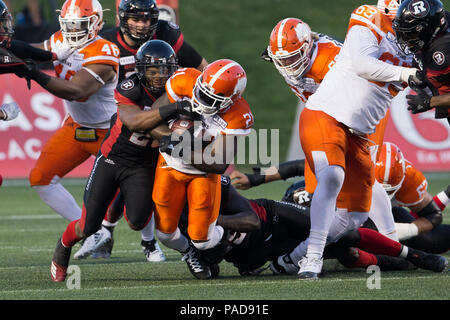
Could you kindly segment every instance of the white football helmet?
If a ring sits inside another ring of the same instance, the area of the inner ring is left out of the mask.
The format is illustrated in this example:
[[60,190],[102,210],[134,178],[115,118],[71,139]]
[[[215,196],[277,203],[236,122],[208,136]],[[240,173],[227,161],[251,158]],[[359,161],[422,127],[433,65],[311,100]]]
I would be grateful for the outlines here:
[[103,10],[101,5],[98,0],[67,0],[63,5],[59,18],[60,28],[61,26],[61,32],[65,42],[67,42],[70,47],[74,48],[78,48],[95,39],[99,32],[102,28],[104,23],[103,20]]

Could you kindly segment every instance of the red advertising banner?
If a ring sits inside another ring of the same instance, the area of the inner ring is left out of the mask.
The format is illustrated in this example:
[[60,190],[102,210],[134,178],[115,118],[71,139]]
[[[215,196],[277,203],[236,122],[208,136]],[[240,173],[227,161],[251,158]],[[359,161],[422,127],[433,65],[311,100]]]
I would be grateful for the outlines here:
[[450,126],[446,119],[434,119],[434,109],[420,114],[413,115],[408,111],[405,97],[409,91],[408,89],[403,92],[399,93],[397,97],[393,100],[393,104],[391,108],[391,115],[386,129],[384,141],[395,143],[402,151],[404,155],[414,166],[423,171],[450,171]]
[[[47,92],[34,82],[31,85],[31,90],[28,90],[25,80],[19,78],[14,75],[0,75],[0,103],[6,103],[14,101],[18,104],[21,109],[19,116],[15,119],[11,121],[0,121],[0,174],[5,178],[27,178],[37,159],[44,144],[50,137],[61,125],[66,113],[62,100]],[[92,167],[94,158],[93,157],[67,175],[70,177],[86,177],[89,173]]]

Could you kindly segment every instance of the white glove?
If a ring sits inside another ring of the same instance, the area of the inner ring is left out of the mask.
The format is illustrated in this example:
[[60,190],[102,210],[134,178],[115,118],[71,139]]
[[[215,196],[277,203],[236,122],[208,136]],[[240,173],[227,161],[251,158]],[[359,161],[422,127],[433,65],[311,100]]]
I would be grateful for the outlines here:
[[417,73],[419,70],[415,68],[413,68],[403,67],[401,73],[400,79],[399,80],[403,82],[409,83],[410,77],[411,76],[413,76],[415,78],[417,78]]
[[20,110],[19,106],[14,102],[10,102],[12,103],[7,103],[0,106],[0,109],[4,114],[6,118],[3,120],[8,121],[15,119],[18,115],[20,111]]
[[52,52],[57,56],[57,60],[59,61],[63,61],[67,59],[76,49],[69,46],[69,44],[65,41],[61,42],[59,41],[54,45],[52,47]]

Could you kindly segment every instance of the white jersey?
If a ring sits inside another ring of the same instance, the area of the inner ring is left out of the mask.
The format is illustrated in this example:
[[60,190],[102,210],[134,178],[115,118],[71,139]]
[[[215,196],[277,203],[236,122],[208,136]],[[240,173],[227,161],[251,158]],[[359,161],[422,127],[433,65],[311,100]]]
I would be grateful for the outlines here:
[[391,20],[374,6],[365,5],[356,9],[352,14],[346,39],[335,64],[326,75],[320,87],[309,99],[306,105],[307,109],[323,111],[345,125],[360,132],[368,134],[373,133],[380,120],[384,118],[393,97],[401,90],[407,87],[407,83],[403,83],[399,81],[403,67],[410,67],[412,62],[412,55],[405,55],[398,46],[392,28]]
[[[98,91],[88,98],[75,101],[62,100],[69,114],[75,122],[85,127],[107,129],[110,125],[110,119],[113,114],[117,112],[117,107],[114,97],[114,91],[117,85],[118,77],[116,76],[114,80],[103,85]],[[55,61],[54,66],[57,77],[64,79],[69,80],[79,71],[91,64],[104,64],[113,66],[117,75],[119,64],[119,58],[120,52],[117,46],[111,42],[98,36],[97,38],[75,51],[64,61]],[[52,35],[49,41],[52,46],[63,40],[60,30]]]
[[302,102],[306,102],[309,97],[316,91],[326,74],[335,63],[335,59],[339,52],[342,46],[342,44],[327,36],[319,34],[319,39],[314,40],[313,51],[311,57],[311,61],[305,73],[298,78],[291,77],[283,75],[286,82],[291,89]]

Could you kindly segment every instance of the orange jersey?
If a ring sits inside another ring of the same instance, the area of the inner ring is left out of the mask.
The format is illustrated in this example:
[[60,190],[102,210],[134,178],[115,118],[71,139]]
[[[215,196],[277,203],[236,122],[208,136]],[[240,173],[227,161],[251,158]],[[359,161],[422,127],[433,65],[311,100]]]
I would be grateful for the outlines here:
[[[202,128],[206,135],[214,139],[219,135],[229,135],[244,136],[250,134],[252,128],[254,123],[254,118],[249,105],[244,98],[241,97],[234,102],[232,106],[222,113],[218,113],[210,117],[204,117]],[[166,91],[171,102],[186,98],[191,99],[193,90],[196,80],[201,74],[199,70],[192,68],[185,68],[177,70],[166,82]],[[183,159],[172,157],[163,152],[163,155],[168,165],[182,172],[194,174],[202,174],[204,173],[194,168],[190,165],[181,160]],[[201,130],[196,130],[196,134]]]
[[319,39],[314,41],[314,48],[312,53],[310,66],[308,68],[306,73],[299,79],[294,79],[290,77],[285,77],[285,80],[294,93],[304,102],[315,92],[330,68],[334,65],[336,56],[339,54],[342,44],[333,39],[332,39],[325,35],[319,35]]
[[[117,108],[114,98],[114,90],[117,85],[117,76],[115,80],[104,84],[97,92],[88,98],[77,101],[70,101],[64,100],[65,106],[75,122],[87,127],[100,128],[109,128],[109,121],[112,115],[117,112]],[[117,46],[113,43],[98,36],[93,40],[74,51],[65,61],[54,61],[54,66],[57,77],[67,80],[71,80],[74,75],[81,70],[92,64],[102,64],[112,66],[117,75],[119,64],[119,58],[120,52]],[[63,41],[62,33],[58,31],[48,40],[49,46],[49,50],[59,42]]]
[[425,176],[408,161],[406,159],[406,169],[405,178],[399,190],[395,193],[395,197],[394,199],[397,204],[406,207],[415,205],[422,201],[427,190],[428,185]]

